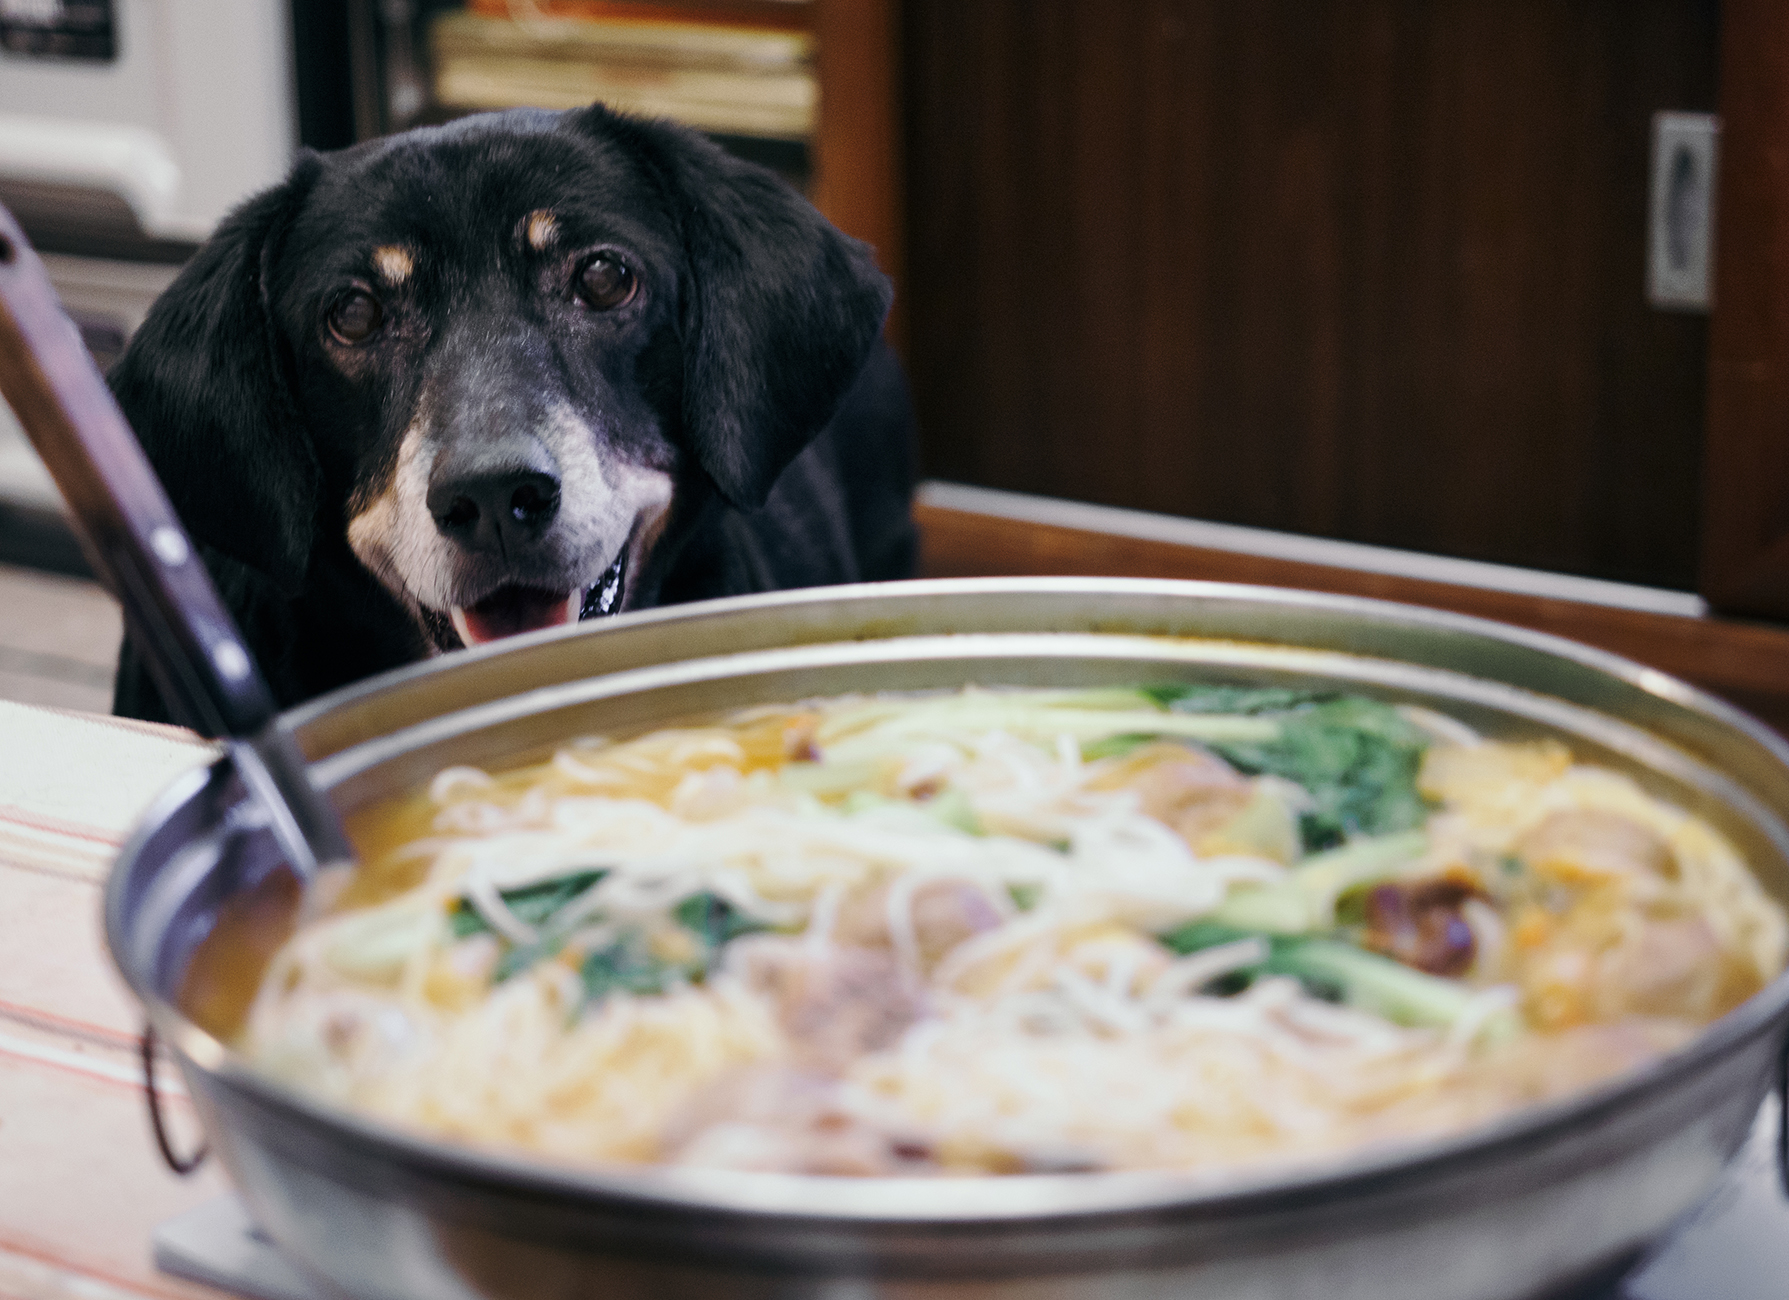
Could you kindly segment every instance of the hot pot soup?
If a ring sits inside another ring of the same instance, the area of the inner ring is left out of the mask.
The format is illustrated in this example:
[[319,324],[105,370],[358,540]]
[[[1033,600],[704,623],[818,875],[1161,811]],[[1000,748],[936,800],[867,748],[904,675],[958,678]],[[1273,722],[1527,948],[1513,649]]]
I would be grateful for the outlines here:
[[[455,766],[411,799],[374,808],[355,824],[365,866],[317,883],[295,928],[286,907],[239,913],[193,962],[184,1002],[261,1069],[315,1095],[434,1134],[603,1164],[653,1163],[833,1175],[963,1175],[1139,1169],[1206,1171],[1308,1160],[1363,1146],[1466,1129],[1520,1106],[1560,1097],[1678,1048],[1784,968],[1785,919],[1719,832],[1617,773],[1580,762],[1558,741],[1499,743],[1440,713],[1332,691],[1180,686],[845,697],[752,709],[710,724],[571,742],[540,765],[497,773]],[[272,958],[245,977],[243,933],[272,924]]]

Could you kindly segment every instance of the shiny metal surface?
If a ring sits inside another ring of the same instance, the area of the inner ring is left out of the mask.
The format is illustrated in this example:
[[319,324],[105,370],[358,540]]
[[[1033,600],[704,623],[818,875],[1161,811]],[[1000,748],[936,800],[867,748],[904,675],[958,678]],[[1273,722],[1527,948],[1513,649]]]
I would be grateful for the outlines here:
[[[183,966],[222,900],[276,868],[276,851],[223,766],[170,789],[125,850],[107,892],[108,935],[120,967],[179,1060],[212,1141],[265,1229],[323,1282],[352,1297],[568,1295],[894,1297],[1407,1297],[1504,1300],[1547,1293],[1623,1261],[1698,1198],[1745,1136],[1781,1051],[1789,980],[1777,981],[1677,1055],[1568,1103],[1525,1111],[1463,1137],[1371,1152],[1293,1173],[1214,1182],[1170,1174],[871,1181],[661,1170],[609,1174],[451,1146],[338,1112],[264,1081],[169,1005]],[[1682,683],[1584,647],[1467,618],[1360,600],[1209,584],[1045,579],[938,582],[782,594],[630,615],[595,627],[546,633],[404,671],[328,698],[286,719],[334,796],[348,808],[412,786],[446,763],[523,761],[565,737],[807,694],[981,683],[1056,684],[1204,678],[1239,682],[1333,681],[1373,695],[1438,705],[1498,735],[1562,734],[1580,753],[1631,771],[1657,793],[1700,811],[1738,841],[1772,895],[1789,902],[1789,749],[1768,730]]]

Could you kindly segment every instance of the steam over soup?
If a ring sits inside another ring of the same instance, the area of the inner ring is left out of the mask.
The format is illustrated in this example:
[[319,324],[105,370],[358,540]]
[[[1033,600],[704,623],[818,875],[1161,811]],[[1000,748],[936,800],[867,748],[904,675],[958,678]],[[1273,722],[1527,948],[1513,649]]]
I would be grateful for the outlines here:
[[360,827],[368,861],[357,876],[318,883],[330,902],[277,950],[236,1033],[237,1046],[264,1070],[332,1100],[435,1133],[577,1159],[861,1175],[1225,1167],[1315,1157],[1368,1143],[1455,1130],[1585,1086],[1677,1047],[1783,968],[1785,921],[1720,834],[1621,775],[1579,763],[1558,742],[1495,743],[1436,713],[1335,693],[1174,686],[1086,691],[970,690],[950,695],[855,697],[749,710],[716,725],[573,743],[539,766],[495,775],[460,767]]

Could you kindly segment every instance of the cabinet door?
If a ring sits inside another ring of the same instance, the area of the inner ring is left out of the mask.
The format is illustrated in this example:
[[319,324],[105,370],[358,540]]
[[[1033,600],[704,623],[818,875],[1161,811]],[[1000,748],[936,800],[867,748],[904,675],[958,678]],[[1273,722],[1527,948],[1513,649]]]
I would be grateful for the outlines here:
[[909,356],[930,475],[1002,488],[1662,586],[1693,588],[1700,558],[1709,317],[1652,308],[1644,298],[1649,144],[1656,110],[1714,111],[1721,17],[1711,0],[906,0]]
[[1789,7],[1776,0],[1727,0],[1721,11],[1721,171],[1717,213],[1715,300],[1711,337],[1703,503],[1702,591],[1714,607],[1731,613],[1789,619]]

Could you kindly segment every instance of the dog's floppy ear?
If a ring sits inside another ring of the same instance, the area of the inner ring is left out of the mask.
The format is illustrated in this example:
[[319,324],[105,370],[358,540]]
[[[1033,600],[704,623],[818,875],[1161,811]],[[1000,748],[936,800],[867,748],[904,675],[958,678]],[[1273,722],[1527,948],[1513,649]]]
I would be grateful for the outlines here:
[[270,578],[288,596],[302,586],[311,547],[320,475],[314,452],[299,426],[286,377],[286,365],[267,299],[267,277],[290,223],[322,166],[316,155],[306,153],[286,181],[235,209],[153,306],[110,376],[113,390],[184,523],[198,539]]
[[892,285],[876,266],[871,246],[842,234],[774,173],[734,158],[702,136],[663,124],[621,119],[598,107],[590,112],[597,135],[633,135],[641,141],[677,218],[690,279],[683,287],[682,320],[683,362],[682,425],[686,440],[727,500],[743,508],[761,507],[777,477],[825,425],[866,361],[892,303]]

